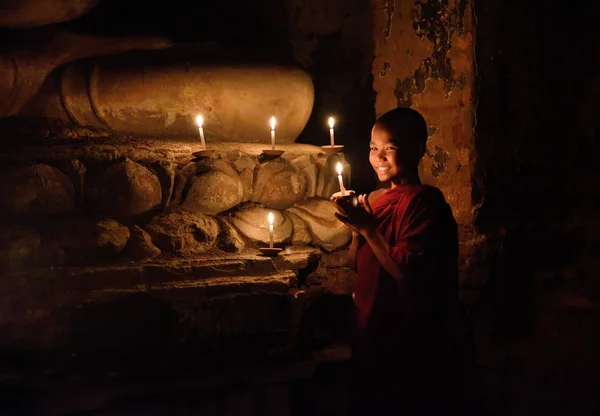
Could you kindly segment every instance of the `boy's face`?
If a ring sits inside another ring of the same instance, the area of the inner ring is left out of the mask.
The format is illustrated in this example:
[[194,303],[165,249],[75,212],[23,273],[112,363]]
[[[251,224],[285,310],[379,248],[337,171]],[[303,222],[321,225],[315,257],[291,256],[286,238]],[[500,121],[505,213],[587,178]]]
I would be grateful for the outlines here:
[[399,180],[417,167],[418,161],[414,161],[416,152],[413,145],[402,143],[402,140],[394,140],[387,130],[375,124],[372,130],[371,136],[369,160],[381,182]]

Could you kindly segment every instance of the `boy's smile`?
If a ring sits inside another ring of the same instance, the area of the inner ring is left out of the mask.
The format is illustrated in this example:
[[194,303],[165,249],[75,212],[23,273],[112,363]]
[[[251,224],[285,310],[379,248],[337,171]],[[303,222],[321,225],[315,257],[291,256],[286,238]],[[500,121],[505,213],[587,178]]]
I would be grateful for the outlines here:
[[391,135],[385,128],[375,125],[372,131],[371,136],[369,160],[378,177],[381,182],[392,181],[392,187],[406,181],[407,177],[413,175],[418,162],[413,163],[410,161],[412,152],[412,148],[406,145],[402,146]]
[[375,171],[380,181],[384,182],[390,180],[398,175],[402,169],[396,160],[398,148],[392,139],[389,133],[384,129],[377,126],[373,128],[371,136],[369,160]]

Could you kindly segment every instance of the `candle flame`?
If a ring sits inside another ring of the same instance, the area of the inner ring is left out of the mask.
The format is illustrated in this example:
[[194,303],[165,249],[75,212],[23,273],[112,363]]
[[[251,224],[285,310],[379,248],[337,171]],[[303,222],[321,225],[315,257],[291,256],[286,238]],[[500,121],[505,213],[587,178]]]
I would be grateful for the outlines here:
[[273,225],[274,219],[274,214],[271,212],[269,212],[268,217],[269,225]]
[[270,122],[271,130],[275,130],[276,122],[276,120],[274,116],[272,118],[271,116]]
[[338,175],[342,175],[343,166],[342,165],[340,162],[338,162],[336,167]]
[[196,120],[196,122],[199,128],[201,128],[203,125],[203,117],[201,115],[197,115]]
[[333,117],[330,117],[328,121],[329,125],[329,126],[332,130],[334,127],[334,125],[335,121]]

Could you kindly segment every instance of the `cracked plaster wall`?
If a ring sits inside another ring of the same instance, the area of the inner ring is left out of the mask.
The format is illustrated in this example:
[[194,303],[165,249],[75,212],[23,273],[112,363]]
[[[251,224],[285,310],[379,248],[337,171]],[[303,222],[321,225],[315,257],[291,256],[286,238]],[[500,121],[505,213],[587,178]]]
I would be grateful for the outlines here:
[[430,135],[426,154],[421,164],[420,171],[423,182],[440,187],[453,208],[455,217],[460,224],[471,224],[473,211],[471,166],[473,160],[475,109],[473,98],[474,67],[473,62],[474,28],[472,20],[472,0],[422,0],[412,1],[386,0],[374,2],[374,27],[375,55],[372,66],[377,116],[399,106],[411,107],[421,112],[428,123]]

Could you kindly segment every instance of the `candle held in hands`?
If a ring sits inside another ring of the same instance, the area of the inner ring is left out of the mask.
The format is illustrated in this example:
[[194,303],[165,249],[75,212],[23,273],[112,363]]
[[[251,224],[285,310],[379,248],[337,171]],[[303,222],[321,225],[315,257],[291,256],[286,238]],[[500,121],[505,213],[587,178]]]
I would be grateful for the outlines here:
[[337,169],[338,177],[340,188],[340,190],[342,194],[342,196],[345,196],[346,194],[346,190],[343,183],[342,173],[343,169],[342,164],[339,162],[338,162],[336,167]]
[[330,129],[330,143],[331,147],[333,147],[335,146],[334,141],[334,125],[335,121],[333,117],[330,117],[328,121]]
[[203,129],[203,118],[201,115],[197,115],[196,120],[197,126],[198,124],[199,133],[201,141],[201,145],[203,150],[206,150],[206,144]]
[[271,211],[268,215],[269,229],[269,248],[273,249],[273,243],[274,237],[273,233],[274,229],[274,224],[273,226],[274,220],[274,215]]
[[275,132],[276,120],[274,116],[270,118],[271,134],[271,150],[274,150],[275,148]]

